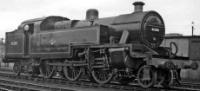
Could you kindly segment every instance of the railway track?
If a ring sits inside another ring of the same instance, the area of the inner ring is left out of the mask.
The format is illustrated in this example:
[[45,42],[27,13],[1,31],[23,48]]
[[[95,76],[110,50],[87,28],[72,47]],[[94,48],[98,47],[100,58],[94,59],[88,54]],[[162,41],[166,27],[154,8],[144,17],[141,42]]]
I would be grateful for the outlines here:
[[22,74],[21,76],[17,76],[13,73],[10,71],[0,71],[0,88],[4,88],[5,89],[1,91],[41,91],[95,91],[93,90],[98,91],[200,91],[200,84],[196,84],[196,85],[192,87],[194,84],[184,83],[183,86],[175,86],[171,88],[167,88],[157,87],[149,88],[147,89],[143,88],[136,84],[131,84],[127,86],[128,85],[122,85],[115,83],[99,85],[100,84],[94,83],[89,81],[81,80],[77,82],[70,82],[64,79],[56,79],[58,78],[50,79],[45,79],[41,77],[34,78],[27,75]]
[[[196,83],[188,82],[181,82],[181,87],[193,88],[194,89],[200,89],[200,83]],[[179,85],[179,87],[180,87],[180,86]],[[199,91],[200,91],[200,90],[199,90]]]

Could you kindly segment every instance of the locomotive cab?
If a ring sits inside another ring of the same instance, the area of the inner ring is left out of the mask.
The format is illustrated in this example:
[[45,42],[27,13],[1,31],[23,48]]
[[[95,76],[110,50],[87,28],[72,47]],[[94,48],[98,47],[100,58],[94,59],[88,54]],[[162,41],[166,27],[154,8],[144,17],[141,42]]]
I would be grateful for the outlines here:
[[29,56],[30,48],[30,42],[31,42],[30,40],[31,36],[38,32],[38,30],[37,26],[40,21],[44,19],[42,18],[38,18],[36,19],[28,20],[23,22],[18,28],[18,29],[15,30],[11,32],[7,32],[6,35],[6,51],[5,62],[13,62],[17,61],[14,59],[19,58],[26,58],[26,56]]

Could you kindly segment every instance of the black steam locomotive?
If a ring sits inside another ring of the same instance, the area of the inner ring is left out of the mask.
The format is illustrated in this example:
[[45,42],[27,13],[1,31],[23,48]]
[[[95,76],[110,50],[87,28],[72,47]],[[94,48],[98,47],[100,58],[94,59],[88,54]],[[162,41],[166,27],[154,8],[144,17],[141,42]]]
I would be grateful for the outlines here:
[[[71,20],[65,17],[56,16],[52,16],[41,18],[33,19],[25,21],[14,31],[6,33],[6,52],[4,62],[14,62],[14,70],[18,75],[23,72],[24,73],[29,73],[36,76],[40,74],[47,78],[50,78],[57,72],[64,75],[67,79],[71,81],[75,81],[79,79],[83,74],[88,76],[91,81],[96,81],[97,83],[104,84],[109,82],[112,80],[118,81],[123,84],[126,84],[133,81],[133,80],[137,80],[142,87],[150,87],[158,83],[165,84],[169,84],[174,79],[170,79],[168,75],[162,75],[167,72],[170,74],[177,73],[177,69],[172,62],[167,62],[158,66],[154,65],[150,62],[152,55],[158,55],[158,53],[153,49],[157,49],[160,45],[164,37],[165,31],[165,27],[164,22],[161,16],[155,11],[143,11],[144,2],[134,2],[135,10],[133,13],[120,15],[119,16],[104,18],[98,18],[98,11],[95,9],[89,9],[86,13],[86,20]],[[178,77],[173,74],[171,78]]]

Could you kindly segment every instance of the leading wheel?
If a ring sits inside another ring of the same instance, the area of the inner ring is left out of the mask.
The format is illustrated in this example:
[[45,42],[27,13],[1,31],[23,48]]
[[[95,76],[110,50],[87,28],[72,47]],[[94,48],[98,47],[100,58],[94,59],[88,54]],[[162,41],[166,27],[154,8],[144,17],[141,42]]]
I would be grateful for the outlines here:
[[40,65],[40,71],[42,75],[46,78],[52,78],[53,75],[55,71],[55,67],[53,65],[49,65],[47,61],[43,61]]
[[154,85],[155,85],[157,77],[156,71],[150,66],[146,65],[142,67],[141,67],[138,72],[137,76],[138,80],[137,80],[139,85],[145,88],[148,88],[153,86]]
[[83,73],[83,69],[81,67],[75,66],[65,66],[63,69],[64,75],[67,79],[71,81],[75,81],[79,79],[80,78],[82,73]]
[[159,83],[161,85],[164,87],[169,87],[175,83],[175,82],[179,83],[179,81],[178,74],[176,70],[169,70],[164,72],[166,73],[163,75],[161,75],[163,76],[158,78],[162,78]]

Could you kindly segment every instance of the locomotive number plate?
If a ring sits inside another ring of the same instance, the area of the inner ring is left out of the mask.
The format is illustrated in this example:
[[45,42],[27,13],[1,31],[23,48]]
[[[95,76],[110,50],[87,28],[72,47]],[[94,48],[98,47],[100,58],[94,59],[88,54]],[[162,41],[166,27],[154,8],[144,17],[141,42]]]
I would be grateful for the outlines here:
[[152,31],[159,32],[159,28],[152,28]]

